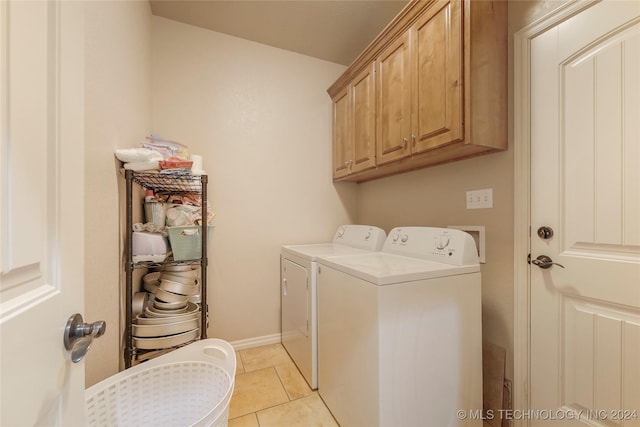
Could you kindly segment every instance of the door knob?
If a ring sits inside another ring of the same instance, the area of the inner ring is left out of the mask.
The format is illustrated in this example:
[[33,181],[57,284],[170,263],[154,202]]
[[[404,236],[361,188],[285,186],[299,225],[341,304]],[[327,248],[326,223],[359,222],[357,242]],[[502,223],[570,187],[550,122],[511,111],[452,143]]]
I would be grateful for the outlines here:
[[549,239],[553,237],[554,233],[552,228],[547,226],[543,226],[539,228],[538,228],[537,232],[538,236],[542,239]]
[[566,268],[564,266],[558,263],[553,262],[551,258],[545,255],[540,255],[535,259],[531,261],[531,263],[543,269],[548,269],[552,267],[554,265],[556,265],[562,268]]
[[82,316],[78,312],[69,318],[65,327],[63,340],[65,349],[71,353],[71,359],[74,363],[78,363],[87,353],[92,343],[94,338],[98,338],[104,334],[106,330],[106,321],[99,321],[92,323],[84,323]]

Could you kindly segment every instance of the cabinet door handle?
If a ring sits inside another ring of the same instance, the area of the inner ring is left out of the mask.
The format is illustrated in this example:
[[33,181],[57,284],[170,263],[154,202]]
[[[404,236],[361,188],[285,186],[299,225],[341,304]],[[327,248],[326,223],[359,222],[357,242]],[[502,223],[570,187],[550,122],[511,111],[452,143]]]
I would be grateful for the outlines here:
[[345,166],[348,168],[350,168],[353,162],[353,160],[347,160],[349,161],[345,161]]
[[408,144],[408,139],[405,137],[403,137],[402,140],[402,145],[405,146],[406,146],[407,142]]
[[412,141],[415,145],[415,143],[417,138],[415,134],[413,134],[411,135]]

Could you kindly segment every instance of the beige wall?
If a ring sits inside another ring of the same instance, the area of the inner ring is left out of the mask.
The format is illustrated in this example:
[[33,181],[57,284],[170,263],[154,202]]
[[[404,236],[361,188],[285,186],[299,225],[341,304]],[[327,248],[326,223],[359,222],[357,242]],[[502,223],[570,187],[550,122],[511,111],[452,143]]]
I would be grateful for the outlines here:
[[280,334],[279,254],[281,244],[330,240],[338,225],[356,221],[357,186],[353,184],[334,187],[331,180],[331,102],[325,91],[346,67],[153,16],[153,123],[155,132],[188,145],[192,153],[202,155],[210,184],[208,193],[216,217],[211,249],[209,272],[210,335],[231,341]]
[[119,283],[122,267],[120,255],[118,179],[114,149],[137,146],[139,140],[151,130],[151,17],[149,3],[140,1],[86,1],[85,90],[85,234],[85,321],[106,320],[107,333],[95,343],[86,358],[86,384],[89,386],[117,372],[119,368],[120,351],[119,322]]

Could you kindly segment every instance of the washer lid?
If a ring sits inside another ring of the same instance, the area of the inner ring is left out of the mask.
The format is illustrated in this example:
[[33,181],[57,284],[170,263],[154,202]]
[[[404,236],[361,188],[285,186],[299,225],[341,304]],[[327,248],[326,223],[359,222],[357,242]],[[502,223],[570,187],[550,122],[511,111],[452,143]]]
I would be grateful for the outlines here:
[[479,264],[473,264],[458,266],[382,252],[370,252],[368,253],[339,257],[319,257],[319,263],[333,268],[376,285],[387,285],[404,282],[437,278],[479,272],[480,268]]
[[282,246],[282,254],[286,256],[287,253],[312,261],[317,261],[318,256],[331,256],[350,255],[363,253],[367,253],[368,251],[340,244],[330,243],[323,244],[291,245]]

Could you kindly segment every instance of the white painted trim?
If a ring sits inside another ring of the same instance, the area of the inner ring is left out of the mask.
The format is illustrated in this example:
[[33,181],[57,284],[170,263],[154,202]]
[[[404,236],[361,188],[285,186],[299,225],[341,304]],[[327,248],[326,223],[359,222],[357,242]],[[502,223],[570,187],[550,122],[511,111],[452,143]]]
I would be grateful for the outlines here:
[[[526,410],[530,407],[528,393],[529,381],[529,265],[523,262],[529,253],[530,203],[530,117],[529,113],[530,101],[530,80],[529,43],[532,36],[525,32],[529,27],[514,35],[514,285],[514,369],[512,405],[514,409]],[[528,421],[523,422],[515,420],[515,425],[529,425]]]
[[[530,408],[529,382],[530,378],[530,267],[525,261],[530,250],[530,97],[530,44],[532,39],[601,0],[576,0],[567,3],[517,32],[514,37],[514,216],[514,353],[513,409],[525,411]],[[515,421],[515,426],[529,426],[529,419]]]
[[[0,92],[2,95],[0,98],[0,199],[2,202],[0,205],[0,277],[9,270],[12,261],[8,258],[10,253],[9,248],[10,236],[11,228],[9,227],[10,221],[9,213],[10,215],[9,202],[10,198],[9,188],[10,184],[8,180],[10,171],[9,128],[9,99],[11,95],[9,91],[9,2],[0,1]],[[0,281],[0,292],[4,287],[4,277]]]
[[273,344],[281,343],[281,336],[280,332],[275,334],[269,335],[234,341],[230,343],[235,351],[239,350]]

